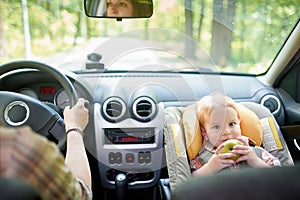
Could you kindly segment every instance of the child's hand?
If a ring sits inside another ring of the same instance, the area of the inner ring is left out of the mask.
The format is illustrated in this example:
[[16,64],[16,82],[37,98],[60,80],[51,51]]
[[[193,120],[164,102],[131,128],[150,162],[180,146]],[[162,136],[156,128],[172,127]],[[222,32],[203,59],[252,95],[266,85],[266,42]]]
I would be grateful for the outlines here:
[[224,146],[224,144],[222,144],[217,148],[215,153],[207,163],[213,172],[218,172],[223,169],[232,165],[235,163],[234,161],[229,158],[231,158],[237,155],[234,153],[221,153],[221,151]]
[[236,145],[233,149],[232,153],[236,154],[240,154],[241,156],[234,162],[237,163],[238,163],[242,161],[246,161],[249,166],[256,167],[263,167],[268,166],[263,160],[258,157],[254,151],[254,149],[249,146],[248,143],[244,142],[242,143],[245,145]]

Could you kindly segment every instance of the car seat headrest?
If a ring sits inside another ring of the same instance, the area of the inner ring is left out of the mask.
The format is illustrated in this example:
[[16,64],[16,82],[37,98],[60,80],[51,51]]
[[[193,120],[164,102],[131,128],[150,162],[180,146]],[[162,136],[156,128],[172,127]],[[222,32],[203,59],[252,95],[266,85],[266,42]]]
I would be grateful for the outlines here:
[[[189,106],[188,106],[183,109],[183,114],[182,118],[183,122],[185,136],[185,140],[188,158],[190,160],[196,157],[202,147],[203,141],[199,120],[197,116],[197,103],[195,103]],[[242,135],[246,136],[252,140],[256,146],[261,146],[262,142],[262,129],[261,125],[260,120],[255,113],[251,110],[245,107],[244,105],[237,103],[239,115],[240,115],[240,124]]]

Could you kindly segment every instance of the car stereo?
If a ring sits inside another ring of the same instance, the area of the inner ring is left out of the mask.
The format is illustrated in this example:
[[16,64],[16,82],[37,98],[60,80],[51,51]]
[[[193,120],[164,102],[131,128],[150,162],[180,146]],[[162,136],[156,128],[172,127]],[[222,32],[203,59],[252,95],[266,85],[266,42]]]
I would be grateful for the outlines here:
[[123,129],[117,128],[106,128],[108,129],[104,129],[105,136],[105,144],[151,144],[155,143],[155,139],[154,128],[121,128]]

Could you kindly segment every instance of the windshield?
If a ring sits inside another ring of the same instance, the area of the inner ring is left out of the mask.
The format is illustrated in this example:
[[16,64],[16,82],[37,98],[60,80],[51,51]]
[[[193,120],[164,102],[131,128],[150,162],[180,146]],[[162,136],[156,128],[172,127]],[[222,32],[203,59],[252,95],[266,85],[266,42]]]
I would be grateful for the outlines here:
[[[200,0],[196,1],[190,0],[153,0],[153,14],[150,18],[140,19],[124,19],[118,22],[114,19],[96,18],[88,18],[85,14],[83,0],[1,0],[0,5],[0,64],[18,59],[32,59],[48,63],[56,67],[74,71],[79,70],[103,69],[108,70],[186,71],[228,72],[233,73],[260,74],[267,70],[293,28],[299,19],[299,0],[284,1],[276,0],[247,2],[240,0]],[[93,52],[93,56],[87,56]]]

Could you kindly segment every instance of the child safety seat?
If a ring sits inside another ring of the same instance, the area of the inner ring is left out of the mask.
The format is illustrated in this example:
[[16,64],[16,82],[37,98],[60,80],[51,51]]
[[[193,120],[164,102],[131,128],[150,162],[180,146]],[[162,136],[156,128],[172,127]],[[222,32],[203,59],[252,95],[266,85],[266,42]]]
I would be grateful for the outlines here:
[[[165,109],[164,127],[165,147],[168,172],[171,191],[175,188],[176,185],[192,177],[189,164],[189,160],[194,159],[197,155],[202,147],[203,138],[201,133],[200,124],[197,117],[197,102],[186,107],[169,107]],[[256,146],[260,146],[279,159],[282,166],[293,166],[294,163],[279,127],[275,119],[269,110],[262,105],[252,102],[239,102],[238,105],[239,114],[241,119],[240,125],[241,127],[242,135],[246,136],[253,140]]]

